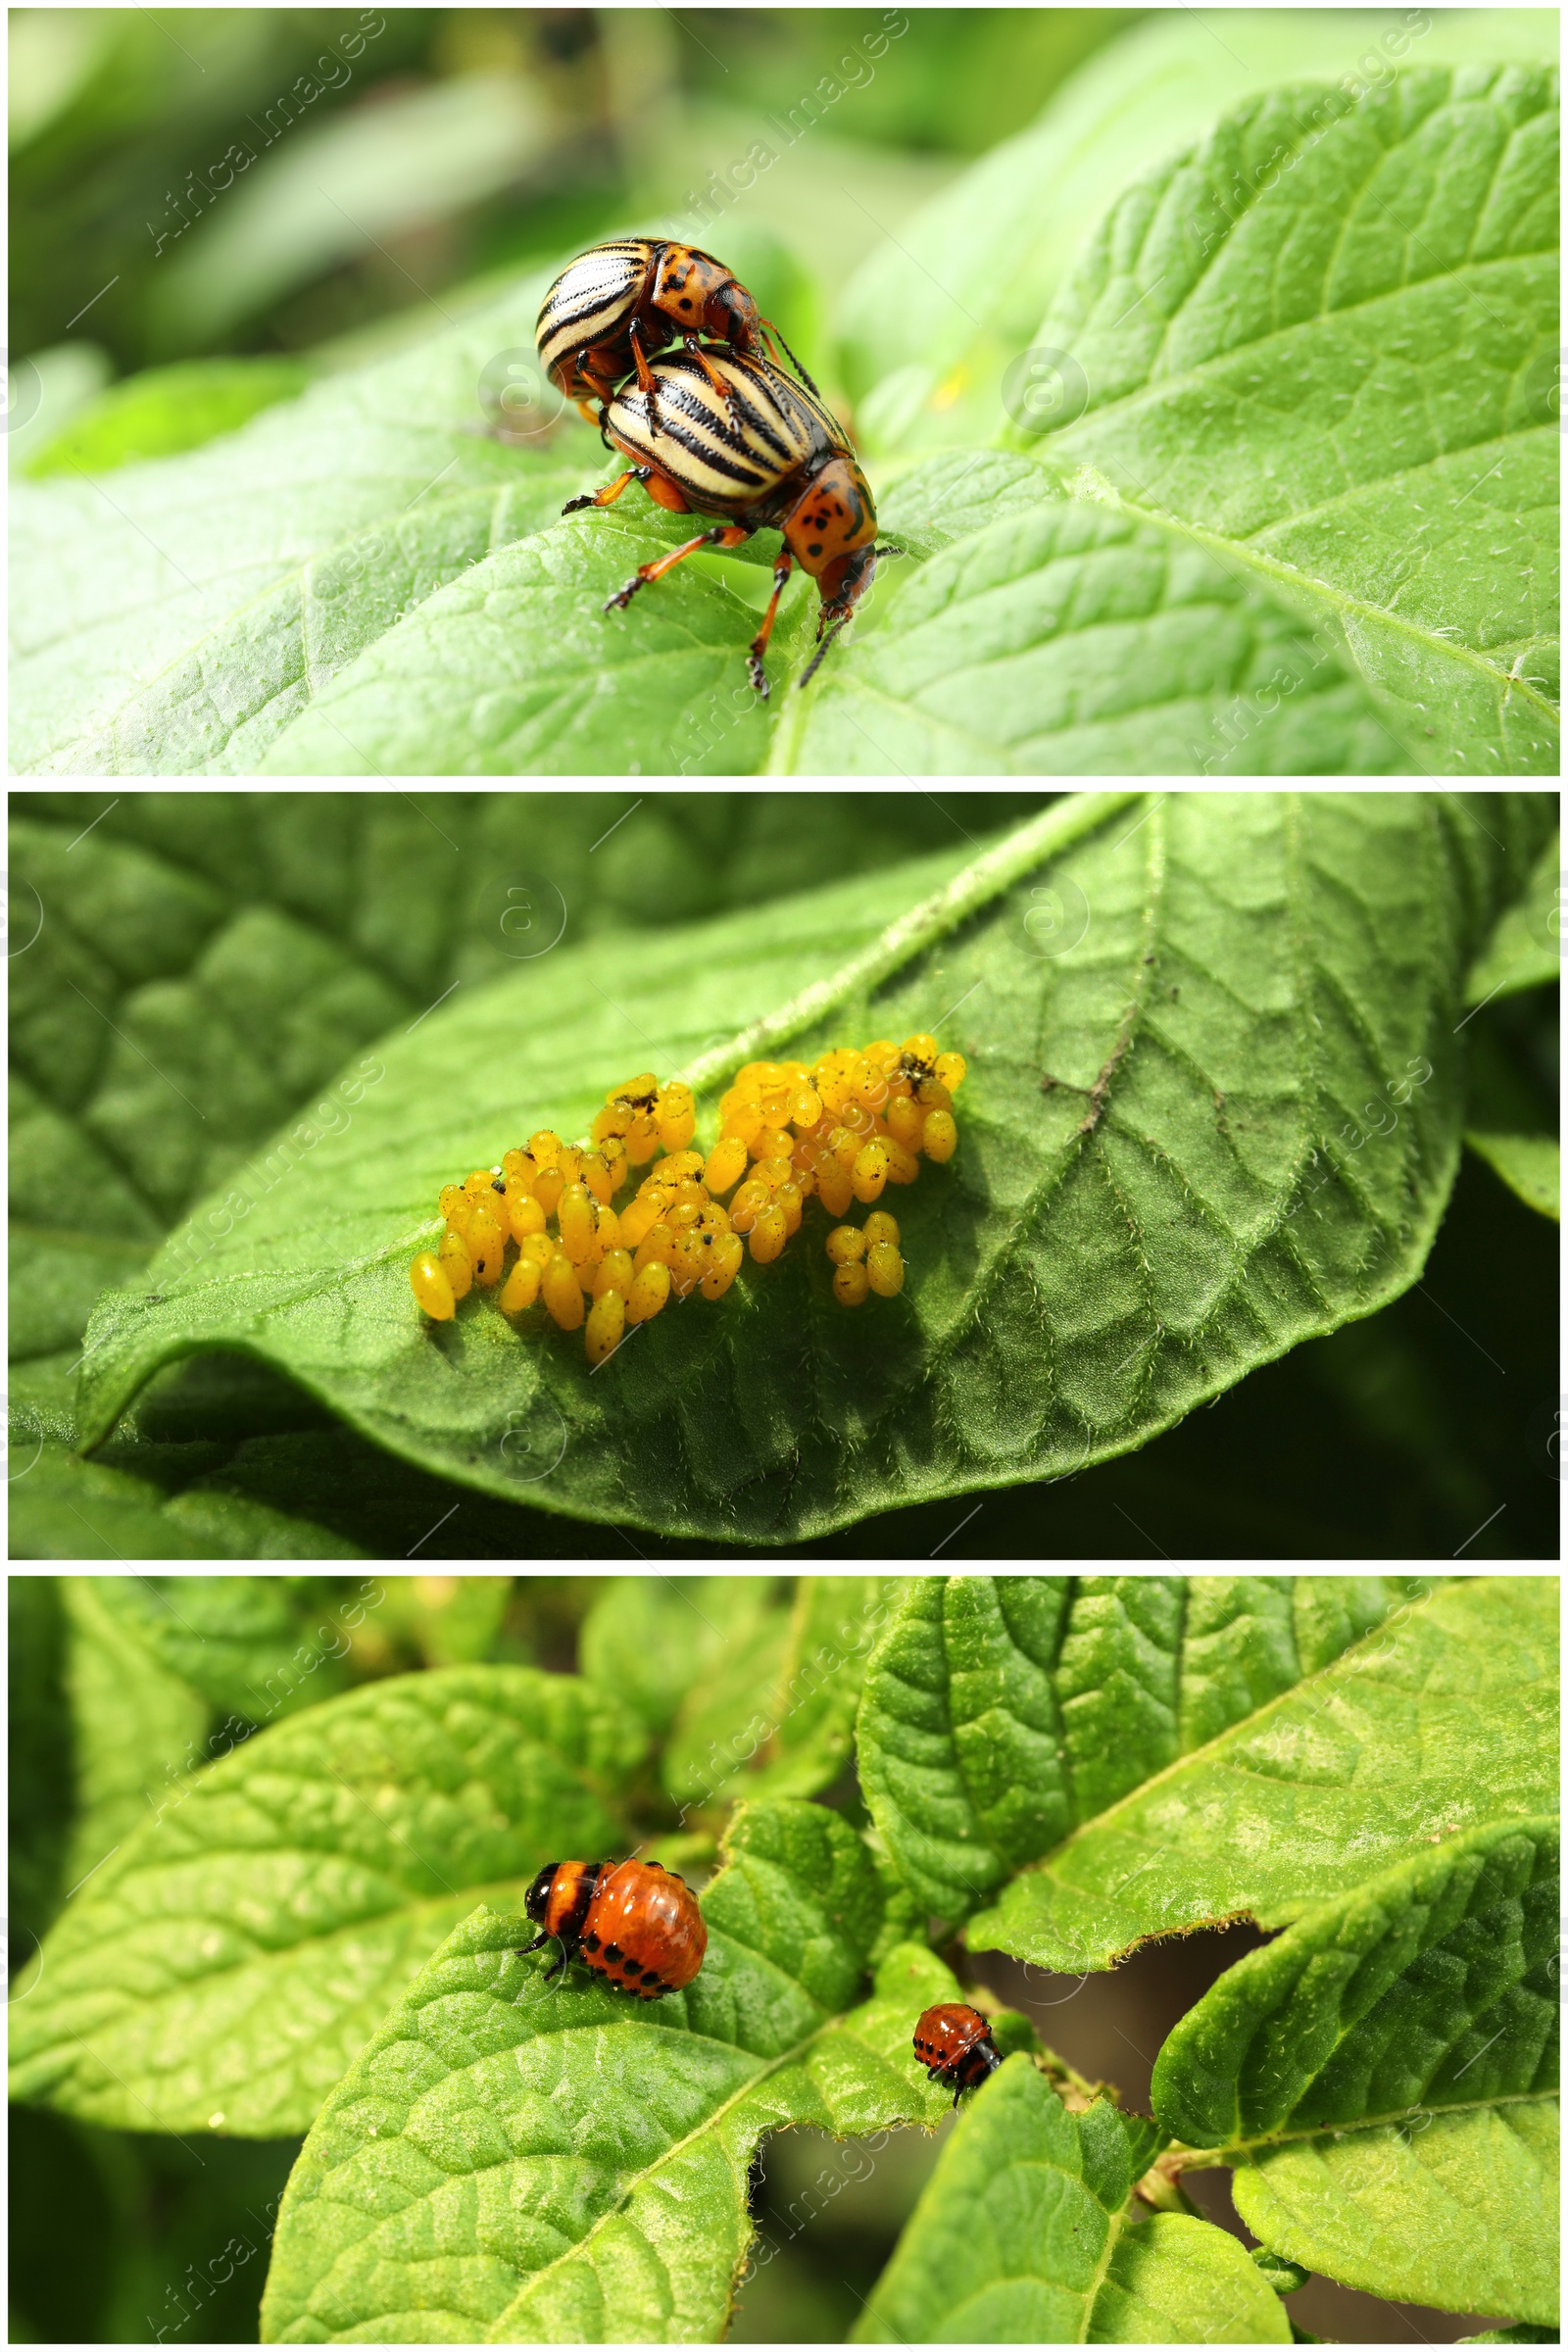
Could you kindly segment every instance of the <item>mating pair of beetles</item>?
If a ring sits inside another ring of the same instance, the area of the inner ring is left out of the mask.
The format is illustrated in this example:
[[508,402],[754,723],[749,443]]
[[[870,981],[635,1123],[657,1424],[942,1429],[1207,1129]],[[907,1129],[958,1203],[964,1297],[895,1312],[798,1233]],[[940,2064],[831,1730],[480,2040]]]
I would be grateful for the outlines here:
[[[700,1972],[707,1947],[707,1928],[696,1898],[684,1881],[658,1862],[630,1859],[614,1865],[574,1860],[545,1864],[523,1898],[526,1915],[541,1930],[526,1953],[554,1940],[559,1955],[546,1973],[547,1983],[576,1958],[612,1987],[649,2001],[688,1985]],[[927,2008],[914,2027],[913,2048],[932,2081],[954,2087],[956,2107],[960,2092],[984,2081],[1002,2063],[985,2017],[966,2004],[949,2003]]]
[[[728,518],[639,569],[604,608],[624,610],[633,595],[701,548],[735,549],[761,527],[779,528],[785,545],[774,564],[772,598],[747,657],[751,683],[760,698],[769,694],[763,663],[781,594],[796,562],[819,583],[818,652],[800,682],[804,686],[872,579],[876,559],[876,518],[871,494],[843,428],[751,294],[724,265],[699,249],[668,241],[629,238],[601,243],[572,262],[546,293],[535,331],[539,358],[551,381],[600,426],[605,443],[633,462],[613,482],[568,503],[563,513],[612,505],[634,479],[666,511]],[[802,381],[768,357],[763,338],[782,348]]]

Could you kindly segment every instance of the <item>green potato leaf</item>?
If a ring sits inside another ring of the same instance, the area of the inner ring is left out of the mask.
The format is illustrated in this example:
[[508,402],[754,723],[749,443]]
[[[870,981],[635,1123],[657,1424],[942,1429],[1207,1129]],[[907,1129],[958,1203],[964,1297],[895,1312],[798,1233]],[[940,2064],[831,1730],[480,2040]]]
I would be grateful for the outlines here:
[[1374,87],[1414,65],[1556,61],[1557,26],[1549,11],[1526,9],[1405,12],[1396,20],[1353,12],[1236,9],[1225,11],[1223,34],[1196,11],[1153,12],[1100,48],[1050,99],[1036,122],[994,148],[929,200],[855,270],[838,306],[839,355],[862,429],[876,439],[895,422],[916,445],[960,438],[982,420],[1001,426],[1006,364],[1024,350],[1085,236],[1127,185],[1205,134],[1222,112],[1269,85],[1309,76]]
[[[1475,939],[1514,890],[1552,814],[1544,796],[1487,797],[1484,812],[1423,796],[1108,796],[1066,800],[963,865],[951,857],[836,883],[753,915],[540,956],[384,1043],[335,1124],[301,1120],[170,1238],[138,1289],[106,1293],[89,1332],[77,1399],[85,1442],[99,1443],[155,1371],[198,1349],[238,1348],[272,1364],[368,1437],[425,1468],[536,1507],[722,1541],[798,1542],[890,1505],[1069,1471],[1134,1446],[1298,1341],[1373,1311],[1418,1275],[1453,1177],[1461,1103],[1452,1004]],[[476,1293],[439,1332],[423,1324],[407,1287],[408,1260],[430,1238],[440,1186],[544,1125],[580,1134],[610,1086],[650,1062],[694,1077],[709,1137],[714,1093],[741,1060],[933,1025],[969,1059],[957,1154],[899,1200],[910,1277],[887,1317],[836,1307],[826,1258],[808,1245],[744,1274],[716,1312],[699,1299],[642,1328],[599,1374],[534,1311],[517,1332]]]
[[1524,895],[1505,910],[1466,980],[1466,1003],[1476,1006],[1559,978],[1562,964],[1562,911],[1563,880],[1560,833],[1543,847]]
[[672,1731],[663,1765],[665,1788],[684,1807],[747,1797],[811,1796],[833,1781],[849,1758],[861,1679],[878,1630],[889,1614],[900,1580],[872,1577],[804,1577],[792,1607],[772,1610],[725,1651],[705,1683],[692,1686]]
[[1102,2100],[1073,2115],[1028,2057],[1013,2056],[976,2093],[952,2135],[855,2332],[856,2342],[1068,2344],[1072,2343],[1291,2342],[1291,2328],[1278,2298],[1234,2236],[1188,2215],[1153,2213],[1133,2198],[1133,2183],[1152,2150],[1149,2128]]
[[747,1808],[732,1826],[727,1864],[701,1897],[710,1939],[702,1971],[686,1990],[638,2007],[576,1971],[552,1986],[543,1982],[549,1954],[516,1956],[519,1924],[481,1907],[460,1925],[416,1978],[321,2109],[284,2197],[264,2309],[263,2341],[710,2342],[721,2337],[752,2230],[746,2200],[750,2158],[765,2132],[805,2123],[847,2136],[940,2118],[943,2102],[912,2058],[909,2022],[927,2002],[954,1995],[951,1974],[922,1946],[902,1944],[883,1960],[869,2000],[862,1991],[883,1904],[859,1838],[825,1809],[789,1802]]
[[67,1889],[86,1880],[144,1824],[192,1767],[197,1743],[206,1737],[211,1712],[208,1700],[179,1673],[158,1658],[137,1634],[120,1603],[127,1588],[115,1579],[67,1577],[58,1586],[67,1624],[63,1680],[71,1714],[71,1749],[56,1762],[74,1768],[74,1809],[64,1871]]
[[1553,2101],[1437,2114],[1425,2128],[1392,2127],[1307,2140],[1267,2155],[1233,2175],[1237,2212],[1254,2235],[1307,2267],[1374,2294],[1445,2309],[1521,2315],[1555,2328],[1558,2308],[1557,2243],[1559,2220],[1557,2103]]
[[1561,1170],[1560,1143],[1556,1137],[1495,1133],[1466,1128],[1464,1141],[1470,1149],[1487,1161],[1514,1194],[1541,1214],[1560,1223]]
[[1011,1875],[1060,1847],[1192,1752],[1350,1648],[1421,1584],[1401,1579],[1122,1577],[923,1578],[913,1582],[868,1668],[858,1726],[858,1771],[874,1820],[901,1873],[930,1912],[956,1922],[1005,1886]]
[[889,539],[931,560],[895,566],[890,599],[874,583],[869,613],[808,693],[786,701],[769,770],[805,774],[1383,774],[1413,770],[1332,634],[1304,620],[1185,535],[1068,498],[1046,467],[1009,453],[961,451],[929,460],[900,480],[882,508]]
[[44,1940],[39,1983],[16,2013],[11,2040],[14,2094],[118,2130],[216,2131],[256,2138],[302,2131],[416,1968],[483,1891],[514,1905],[544,1860],[624,1850],[632,1841],[616,1811],[617,1790],[638,1761],[640,1743],[620,1715],[576,1680],[514,1666],[442,1669],[362,1688],[262,1731],[188,1779],[99,1868]]
[[1232,113],[1191,155],[1142,180],[1114,203],[1045,317],[1036,344],[1060,356],[1074,385],[1040,445],[1078,493],[1136,522],[1160,521],[1337,636],[1394,730],[1428,771],[1454,774],[1555,773],[1556,422],[1550,404],[1557,332],[1556,82],[1545,68],[1414,66],[1379,91],[1298,86],[1259,96]]
[[[1144,1671],[1154,1686],[1144,1702],[1166,1751],[1134,1768],[1134,1786],[1057,1837],[1044,1859],[1021,1869],[968,1924],[968,1938],[1060,1970],[1104,1967],[1145,1937],[1248,1915],[1263,1927],[1280,1927],[1450,1834],[1553,1809],[1557,1701],[1556,1578],[1491,1578],[1446,1584],[1404,1602],[1386,1625],[1381,1607],[1361,1618],[1363,1630],[1311,1671],[1266,1657],[1268,1624],[1250,1632],[1219,1681],[1215,1712],[1189,1744],[1161,1722],[1157,1651]],[[1144,1664],[1124,1638],[1131,1669]]]
[[655,1737],[666,1737],[690,1690],[723,1653],[744,1641],[772,1612],[776,1584],[771,1578],[639,1576],[609,1579],[585,1618],[578,1638],[581,1672],[607,1694],[628,1704]]
[[1239,1961],[1172,2030],[1155,2064],[1152,2093],[1159,2123],[1176,2139],[1248,2162],[1276,2142],[1410,2113],[1540,2098],[1557,2090],[1555,1950],[1560,1842],[1554,1818],[1496,1823],[1445,1842],[1313,1910],[1270,1944]]
[[1271,1944],[1235,1965],[1171,2033],[1155,2064],[1152,2097],[1162,2127],[1235,2168],[1233,2193],[1244,2220],[1278,2255],[1385,2297],[1542,2321],[1557,2312],[1555,2140],[1557,2100],[1559,1835],[1555,1818],[1499,1822],[1441,1843],[1308,1913]]

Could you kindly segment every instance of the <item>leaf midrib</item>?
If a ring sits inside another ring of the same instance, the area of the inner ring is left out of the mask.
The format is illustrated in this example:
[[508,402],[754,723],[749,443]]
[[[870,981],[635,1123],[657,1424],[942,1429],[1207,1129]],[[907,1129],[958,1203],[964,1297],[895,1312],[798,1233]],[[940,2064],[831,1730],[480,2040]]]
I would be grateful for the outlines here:
[[1364,2132],[1394,2128],[1420,2114],[1448,2117],[1517,2106],[1554,2105],[1561,2095],[1558,2085],[1544,2088],[1462,2101],[1445,2102],[1427,2099],[1382,2114],[1334,2125],[1322,2124],[1230,2140],[1210,2148],[1193,2148],[1179,2140],[1168,2143],[1167,2153],[1182,2160],[1180,2170],[1194,2171],[1233,2167],[1238,2160],[1250,2161],[1253,2153],[1323,2140],[1339,2140]]

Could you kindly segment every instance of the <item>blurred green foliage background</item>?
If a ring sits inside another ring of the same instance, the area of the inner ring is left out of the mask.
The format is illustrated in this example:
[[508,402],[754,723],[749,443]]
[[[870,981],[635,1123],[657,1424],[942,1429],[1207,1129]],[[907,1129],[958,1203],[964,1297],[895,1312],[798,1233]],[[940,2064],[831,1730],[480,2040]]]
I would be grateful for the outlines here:
[[[665,227],[760,138],[779,153],[717,244],[793,334],[812,338],[811,284],[834,286],[917,204],[997,140],[1026,123],[1073,68],[1138,13],[1106,9],[885,11],[856,10],[325,9],[21,9],[10,13],[12,352],[33,355],[49,391],[52,427],[113,379],[138,370],[225,356],[270,359],[273,368],[231,371],[232,421],[299,388],[308,373],[418,338],[521,274],[630,225]],[[808,151],[785,150],[790,116],[813,122]]]

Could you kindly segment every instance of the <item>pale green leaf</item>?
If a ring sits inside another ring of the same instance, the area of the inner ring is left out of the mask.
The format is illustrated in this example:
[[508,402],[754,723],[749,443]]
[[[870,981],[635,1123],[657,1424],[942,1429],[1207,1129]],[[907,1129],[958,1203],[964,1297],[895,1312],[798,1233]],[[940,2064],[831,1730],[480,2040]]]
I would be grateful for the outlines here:
[[1543,2097],[1558,2088],[1556,1967],[1559,1849],[1557,1822],[1544,1819],[1492,1825],[1443,1842],[1310,1912],[1270,1944],[1239,1961],[1172,2030],[1154,2066],[1152,2096],[1160,2125],[1174,2138],[1243,2161],[1260,2161],[1274,2143],[1377,2120]]
[[460,1926],[417,1978],[326,2103],[302,2153],[283,2205],[264,2311],[264,2341],[572,2342],[716,2340],[722,2333],[752,2229],[746,2201],[749,2160],[764,2132],[802,2123],[849,2135],[940,2118],[943,2101],[912,2059],[909,2023],[926,2002],[952,1995],[952,1977],[927,1950],[905,1944],[883,1962],[871,1999],[862,1998],[864,1974],[881,1917],[881,1895],[858,1838],[832,1813],[789,1803],[750,1809],[735,1822],[729,1864],[701,1898],[710,1937],[702,1971],[687,1990],[637,2008],[577,1971],[547,1988],[547,1955],[514,1956],[521,1924],[481,1908]]
[[718,1656],[705,1681],[689,1690],[663,1760],[664,1786],[683,1808],[743,1797],[809,1796],[830,1784],[848,1760],[861,1680],[874,1642],[892,1607],[898,1580],[831,1576],[802,1578],[793,1607],[771,1611]]
[[14,2093],[121,2130],[221,2131],[258,2138],[301,2130],[439,1938],[485,1894],[510,1907],[546,1859],[622,1851],[631,1840],[616,1815],[616,1789],[638,1759],[638,1741],[620,1715],[574,1679],[513,1666],[452,1668],[368,1686],[270,1727],[170,1788],[161,1807],[91,1879],[45,1940],[40,1984],[16,2014],[11,2040]]
[[1544,846],[1534,866],[1526,892],[1503,911],[1492,936],[1467,978],[1466,1004],[1478,1005],[1559,978],[1562,965],[1562,907],[1563,880],[1560,834]]
[[1147,2129],[1099,2100],[1083,2114],[1071,2114],[1029,2057],[1014,2056],[978,2091],[948,2143],[855,2333],[857,2342],[1064,2344],[1068,2343],[1289,2342],[1292,2334],[1278,2299],[1234,2237],[1189,2215],[1152,2214],[1131,2196]]
[[1027,345],[1081,242],[1126,185],[1204,134],[1222,111],[1273,83],[1313,74],[1377,88],[1410,66],[1482,60],[1555,63],[1558,31],[1551,11],[1527,9],[1405,12],[1397,18],[1335,11],[1227,9],[1222,28],[1197,10],[1157,13],[1139,21],[1090,58],[1049,101],[1036,123],[995,147],[906,220],[853,274],[839,304],[840,354],[862,430],[880,440],[883,421],[900,425],[900,444],[958,439],[1003,420],[1002,384],[1007,364]]
[[[62,1873],[66,1889],[89,1880],[172,1798],[198,1762],[210,1716],[209,1702],[184,1678],[161,1663],[117,1608],[116,1580],[70,1576],[60,1582],[67,1631],[64,1678],[71,1713],[75,1808]],[[56,1757],[56,1769],[67,1767],[67,1758]]]
[[[1043,1861],[1022,1870],[967,1927],[974,1947],[993,1945],[1053,1969],[1102,1968],[1145,1937],[1249,1915],[1264,1928],[1281,1926],[1447,1835],[1554,1807],[1557,1704],[1556,1579],[1489,1578],[1441,1585],[1314,1673],[1266,1674],[1255,1699],[1189,1748],[1160,1717],[1158,1684],[1145,1700],[1165,1752],[1129,1773],[1133,1786],[1061,1838]],[[1240,1697],[1245,1673],[1229,1681]]]
[[903,1875],[937,1916],[958,1921],[1025,1866],[1065,1847],[1187,1755],[1347,1651],[1399,1604],[1413,1579],[1122,1577],[923,1578],[914,1583],[870,1663],[858,1723],[858,1770],[874,1819]]
[[1554,2326],[1557,2318],[1558,2122],[1556,2101],[1436,2114],[1423,2130],[1397,2126],[1316,2138],[1272,2152],[1233,2175],[1235,2206],[1249,2229],[1290,2259],[1370,2293],[1444,2309],[1520,2317]]
[[[1398,795],[1107,796],[1067,800],[961,867],[952,858],[881,872],[715,923],[542,956],[386,1043],[347,1124],[300,1123],[170,1239],[138,1290],[106,1294],[90,1330],[79,1396],[82,1431],[100,1441],[150,1376],[180,1354],[238,1346],[284,1372],[367,1436],[426,1468],[537,1507],[727,1541],[798,1542],[888,1505],[1070,1471],[1135,1446],[1298,1341],[1373,1311],[1418,1275],[1452,1179],[1461,1114],[1452,1003],[1473,946],[1551,819],[1544,796],[1488,797],[1480,823],[1462,801]],[[412,1251],[433,1234],[439,1188],[545,1124],[581,1134],[609,1086],[650,1062],[699,1078],[706,1139],[720,1083],[745,1057],[933,1024],[969,1059],[958,1152],[899,1200],[910,1274],[901,1298],[848,1317],[833,1302],[828,1262],[808,1242],[768,1269],[750,1265],[716,1310],[701,1300],[646,1326],[597,1377],[541,1315],[515,1333],[478,1294],[439,1333],[422,1324],[406,1282]]]
[[1557,270],[1555,80],[1548,71],[1518,67],[1416,68],[1377,91],[1297,86],[1250,100],[1189,156],[1127,190],[1101,223],[1040,326],[1037,343],[1069,355],[1084,396],[1062,405],[1043,447],[1077,491],[1134,521],[1161,521],[1336,636],[1368,683],[1388,722],[1428,771],[1454,774],[1554,773],[1557,432],[1552,404]]
[[1464,1139],[1469,1148],[1489,1163],[1514,1194],[1541,1214],[1560,1223],[1561,1160],[1559,1139],[1545,1136],[1491,1133],[1466,1128]]
[[[340,665],[256,761],[263,774],[428,775],[750,774],[761,767],[767,745],[766,708],[750,689],[744,657],[760,615],[694,559],[623,612],[604,609],[639,568],[693,535],[690,517],[664,517],[640,499],[557,521],[563,503],[586,485],[581,478],[541,479],[526,537],[515,527],[493,533],[494,552],[477,549],[467,564],[367,642],[357,658]],[[798,672],[808,656],[816,595],[800,574],[774,635],[769,670],[774,698],[784,698],[789,660]]]
[[513,349],[530,352],[543,273],[429,344],[318,383],[299,398],[192,454],[118,469],[111,491],[80,475],[14,487],[15,563],[29,591],[21,606],[11,707],[13,765],[28,773],[247,773],[322,684],[415,606],[489,553],[557,519],[563,502],[597,476],[603,452],[575,418],[548,448],[506,447],[485,437],[475,390],[487,362]]
[[202,359],[147,370],[109,388],[79,410],[29,458],[24,469],[30,479],[71,472],[105,473],[126,465],[185,452],[233,430],[278,403],[296,398],[310,381],[312,369],[298,359],[273,357]]
[[581,1672],[608,1695],[630,1707],[656,1736],[667,1735],[689,1691],[728,1650],[745,1640],[771,1611],[776,1585],[771,1578],[649,1576],[637,1575],[607,1580],[589,1611],[578,1635]]
[[883,506],[884,528],[895,545],[939,551],[921,564],[895,564],[888,596],[874,583],[867,614],[808,694],[787,701],[770,760],[771,772],[808,774],[1376,774],[1413,771],[1334,637],[1283,609],[1265,588],[1182,535],[1067,498],[1046,468],[1008,454],[962,451],[930,460],[901,480]]

